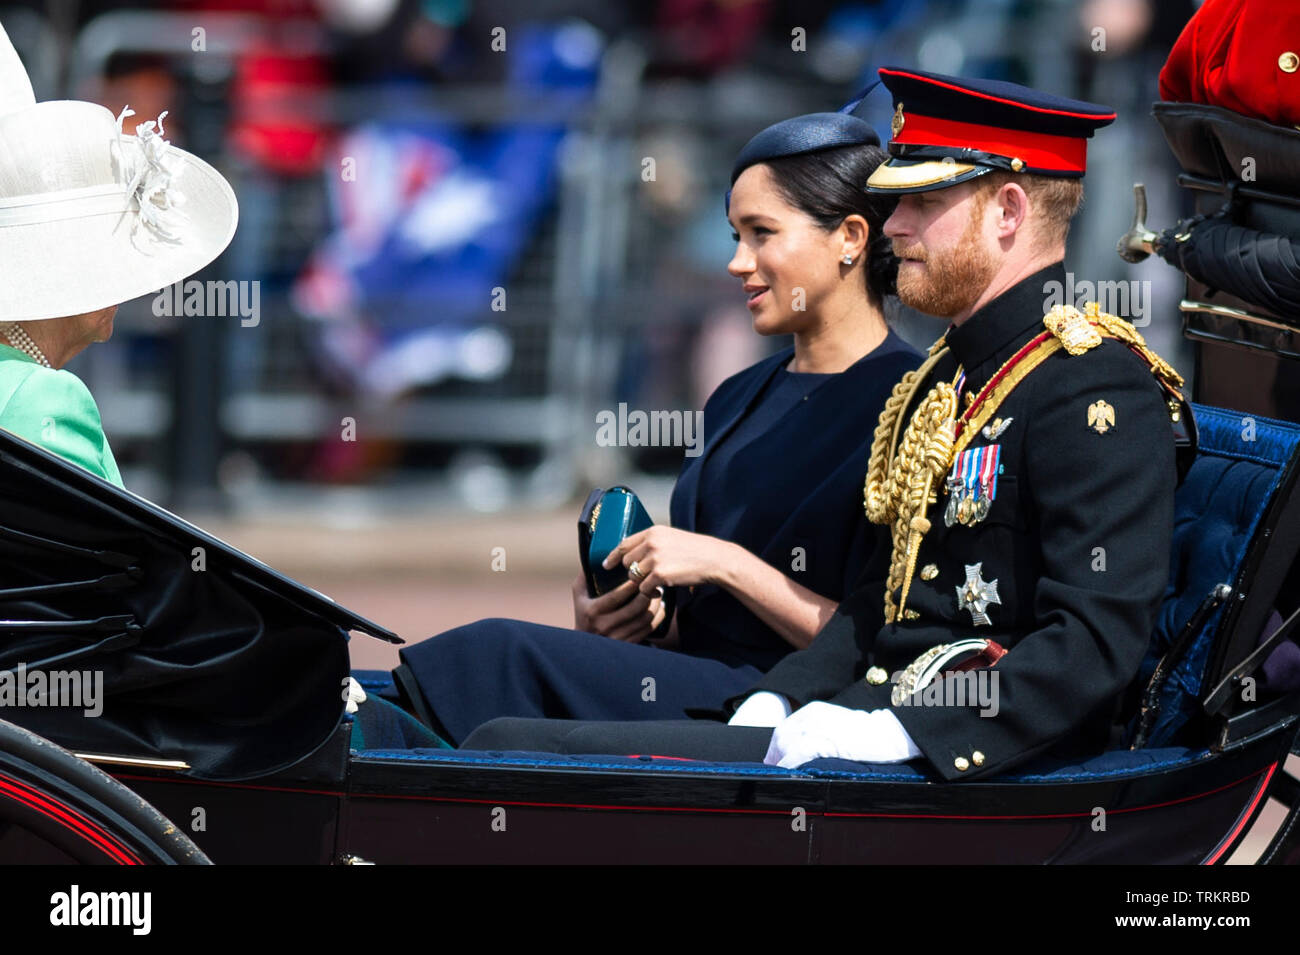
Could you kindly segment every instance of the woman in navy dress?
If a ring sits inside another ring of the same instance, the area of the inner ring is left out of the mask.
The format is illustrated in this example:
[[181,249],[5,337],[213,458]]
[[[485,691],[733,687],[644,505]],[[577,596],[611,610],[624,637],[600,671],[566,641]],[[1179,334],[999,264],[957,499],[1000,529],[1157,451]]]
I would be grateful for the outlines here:
[[[704,446],[699,456],[686,458],[671,499],[671,526],[659,525],[627,538],[610,557],[630,568],[628,581],[599,598],[588,598],[581,574],[574,584],[575,630],[493,618],[461,627],[404,649],[394,678],[404,703],[455,744],[486,720],[507,716],[610,720],[677,719],[741,692],[787,653],[810,644],[873,556],[888,552],[888,541],[863,516],[862,489],[874,428],[894,384],[922,358],[885,323],[884,298],[892,293],[897,262],[881,228],[893,203],[865,193],[861,186],[885,156],[870,125],[852,115],[820,112],[779,123],[750,140],[734,164],[727,213],[737,245],[727,271],[740,282],[759,335],[793,335],[793,345],[724,381],[703,408]],[[675,587],[676,611],[662,639],[651,637],[665,619],[662,593]]]

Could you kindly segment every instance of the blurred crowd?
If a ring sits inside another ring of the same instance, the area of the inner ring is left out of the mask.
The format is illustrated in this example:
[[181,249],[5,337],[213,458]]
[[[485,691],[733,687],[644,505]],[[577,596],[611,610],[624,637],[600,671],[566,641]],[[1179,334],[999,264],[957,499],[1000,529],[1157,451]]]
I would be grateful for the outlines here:
[[[721,205],[732,155],[753,132],[786,115],[841,107],[889,63],[1020,82],[1115,107],[1121,118],[1090,147],[1087,198],[1073,237],[1070,267],[1083,280],[1135,279],[1151,283],[1151,343],[1177,365],[1187,363],[1175,309],[1181,277],[1161,263],[1126,266],[1113,252],[1132,215],[1131,184],[1145,180],[1157,224],[1170,224],[1187,209],[1173,182],[1176,169],[1149,114],[1160,64],[1195,7],[1193,0],[683,0],[174,0],[167,3],[46,1],[0,5],[0,21],[24,9],[41,17],[61,56],[44,99],[64,94],[98,100],[116,113],[128,102],[140,121],[168,110],[167,136],[229,170],[241,203],[240,232],[218,271],[221,277],[260,281],[263,317],[255,328],[224,327],[215,341],[216,402],[287,393],[312,395],[337,407],[399,408],[413,396],[473,399],[483,422],[473,427],[507,465],[537,463],[519,449],[528,442],[498,422],[518,413],[517,401],[564,397],[564,413],[575,417],[625,401],[642,408],[697,408],[721,379],[782,344],[753,336],[738,284],[724,272],[732,248]],[[468,439],[431,411],[415,426],[352,442],[286,425],[239,429],[222,416],[210,440],[275,478],[361,483],[401,468],[445,467]],[[167,330],[141,308],[135,325],[124,309],[121,380],[143,381],[168,357]],[[680,449],[629,450],[624,467],[675,472]],[[934,322],[898,311],[894,317],[906,337],[923,346],[942,330]],[[578,427],[537,442],[573,459],[590,452]],[[874,126],[887,138],[890,105],[882,89],[875,96]],[[220,58],[197,57],[194,26]]]

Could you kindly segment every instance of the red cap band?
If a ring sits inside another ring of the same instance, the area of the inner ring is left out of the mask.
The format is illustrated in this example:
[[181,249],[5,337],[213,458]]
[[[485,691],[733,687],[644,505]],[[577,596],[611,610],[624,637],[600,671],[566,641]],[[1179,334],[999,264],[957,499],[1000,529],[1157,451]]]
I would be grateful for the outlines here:
[[1004,157],[1021,159],[1031,171],[1071,172],[1083,175],[1086,167],[1086,139],[999,128],[905,112],[903,129],[891,142],[903,145],[922,145],[973,149]]

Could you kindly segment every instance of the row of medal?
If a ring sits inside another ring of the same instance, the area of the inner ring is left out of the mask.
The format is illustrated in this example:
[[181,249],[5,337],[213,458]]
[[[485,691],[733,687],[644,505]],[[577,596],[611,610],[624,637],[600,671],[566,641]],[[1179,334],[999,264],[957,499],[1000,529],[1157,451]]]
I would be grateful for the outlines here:
[[954,463],[945,483],[948,499],[944,514],[945,525],[951,527],[956,523],[967,525],[978,523],[987,517],[992,502],[996,497],[998,475],[1000,468],[1000,445],[995,444],[963,451]]

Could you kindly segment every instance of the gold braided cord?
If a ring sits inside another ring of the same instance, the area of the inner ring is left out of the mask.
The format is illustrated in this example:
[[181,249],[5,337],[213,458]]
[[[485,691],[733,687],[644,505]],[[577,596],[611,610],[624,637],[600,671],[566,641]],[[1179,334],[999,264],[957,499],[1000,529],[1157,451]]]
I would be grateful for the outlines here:
[[944,476],[950,466],[958,401],[954,384],[940,382],[929,392],[915,411],[895,453],[889,454],[902,410],[936,359],[936,354],[915,373],[916,379],[904,378],[887,403],[876,432],[864,494],[868,519],[877,524],[892,524],[893,555],[886,584],[885,621],[891,623],[902,609],[894,605],[893,590],[904,585],[911,575],[905,573],[914,540],[917,545],[929,526],[924,516],[934,497],[932,490],[935,478]]
[[[901,581],[888,585],[886,593],[886,619],[897,619],[904,612],[921,540],[931,527],[925,514],[936,496],[932,490],[936,479],[942,479],[949,469],[953,458],[955,423],[958,401],[955,385],[940,382],[925,399],[904,436],[905,444],[912,437],[920,459],[919,466],[912,467],[907,475],[907,492],[897,515],[893,537],[895,553],[891,562],[891,578],[901,571]],[[891,607],[893,586],[902,586],[898,607]],[[907,541],[902,553],[897,553],[900,540]],[[898,534],[903,528],[906,536]]]
[[917,369],[907,372],[895,386],[881,413],[875,430],[864,487],[864,507],[867,518],[874,524],[891,524],[903,495],[903,487],[897,479],[897,464],[899,457],[895,452],[898,447],[903,413],[931,371],[946,352],[941,339],[930,349],[930,357]]

